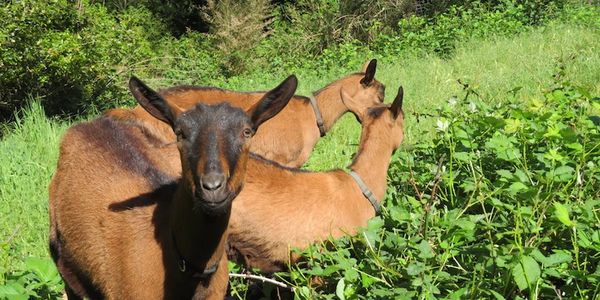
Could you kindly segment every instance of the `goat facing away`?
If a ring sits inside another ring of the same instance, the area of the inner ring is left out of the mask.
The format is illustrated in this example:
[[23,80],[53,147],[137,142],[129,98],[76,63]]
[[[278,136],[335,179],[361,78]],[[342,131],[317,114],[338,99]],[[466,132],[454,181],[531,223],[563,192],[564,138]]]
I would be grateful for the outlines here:
[[391,106],[381,105],[367,109],[360,109],[361,102],[342,91],[344,101],[362,122],[362,130],[359,149],[350,167],[350,174],[342,170],[335,170],[327,172],[310,172],[284,167],[256,156],[251,156],[248,162],[247,181],[232,208],[230,223],[228,245],[229,258],[267,273],[285,270],[288,263],[295,263],[299,257],[290,257],[290,248],[305,248],[311,243],[325,240],[329,237],[337,238],[346,234],[355,234],[357,227],[366,226],[368,220],[374,217],[384,196],[387,185],[387,173],[392,154],[403,142],[404,115],[402,110],[403,92],[401,86]]
[[225,245],[232,202],[243,186],[252,136],[261,124],[278,113],[293,95],[297,86],[297,79],[292,75],[278,86],[265,94],[260,101],[245,111],[225,103],[211,105],[199,104],[185,111],[171,104],[137,78],[132,77],[129,84],[130,90],[141,106],[152,116],[166,123],[177,137],[177,151],[163,151],[161,141],[156,140],[141,126],[104,117],[74,126],[67,131],[61,143],[58,167],[49,187],[50,235],[50,248],[51,254],[65,283],[67,295],[70,299],[92,298],[99,299],[224,299],[228,280],[228,269]]
[[[256,133],[250,151],[289,167],[301,167],[308,159],[319,138],[327,132],[341,116],[349,110],[340,97],[341,89],[356,100],[370,106],[382,103],[385,91],[385,86],[375,79],[377,61],[373,59],[365,65],[362,72],[351,74],[333,82],[314,93],[314,97],[294,96],[288,105],[276,116],[264,124]],[[205,103],[213,103],[217,101],[226,101],[232,105],[246,110],[263,97],[264,92],[238,92],[212,87],[184,86],[176,86],[159,92],[172,105],[185,109],[193,106],[200,102]],[[165,142],[174,141],[175,137],[168,126],[151,117],[142,107],[138,106],[133,109],[117,109],[109,110],[106,114],[118,119],[127,119],[144,120],[156,135]],[[318,116],[322,116],[320,122]]]

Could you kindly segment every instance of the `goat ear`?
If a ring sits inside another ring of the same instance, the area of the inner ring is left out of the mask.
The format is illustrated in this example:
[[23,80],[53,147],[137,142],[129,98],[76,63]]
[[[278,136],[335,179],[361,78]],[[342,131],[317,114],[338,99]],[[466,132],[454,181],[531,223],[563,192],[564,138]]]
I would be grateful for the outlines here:
[[340,91],[342,101],[347,108],[356,116],[359,122],[363,122],[364,116],[368,109],[368,106],[361,102],[356,100],[345,92],[343,88]]
[[398,90],[398,93],[393,102],[389,108],[395,120],[398,116],[402,110],[403,100],[403,88],[401,85]]
[[371,62],[371,60],[366,61],[363,65],[362,70],[361,68],[361,72],[366,73],[366,71],[368,67]]
[[175,118],[181,111],[176,107],[170,106],[165,99],[135,76],[131,76],[129,83],[129,88],[134,97],[141,106],[149,113],[156,118],[163,121],[172,126],[174,125]]
[[256,131],[260,125],[280,112],[287,104],[296,91],[298,82],[295,75],[292,75],[287,78],[279,85],[265,94],[260,101],[251,107],[247,112],[251,117],[253,128]]
[[365,76],[361,79],[360,83],[363,85],[370,85],[373,80],[375,76],[376,71],[377,61],[376,59],[372,59],[368,64],[365,69],[364,72],[365,72]]

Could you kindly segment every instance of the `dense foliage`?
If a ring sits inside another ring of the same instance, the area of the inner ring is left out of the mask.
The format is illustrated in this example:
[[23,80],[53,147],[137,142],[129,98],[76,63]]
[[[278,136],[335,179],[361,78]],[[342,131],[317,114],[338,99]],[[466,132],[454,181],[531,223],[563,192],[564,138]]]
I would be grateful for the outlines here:
[[[474,37],[521,32],[528,25],[543,24],[546,20],[559,16],[565,0],[461,1],[405,1],[373,0],[359,3],[331,0],[304,0],[295,2],[258,0],[246,1],[105,1],[29,0],[4,2],[0,11],[0,86],[0,120],[11,118],[14,110],[23,107],[28,96],[41,96],[47,112],[72,114],[96,108],[101,110],[127,101],[125,83],[131,74],[159,79],[166,82],[217,84],[232,76],[260,72],[265,69],[284,75],[299,69],[325,70],[343,65],[357,66],[363,63],[365,54],[376,52],[380,56],[398,56],[413,52],[433,52],[448,56],[457,41]],[[416,4],[429,2],[421,15],[416,15]],[[185,73],[173,72],[177,68]]]
[[[556,85],[545,91],[543,98],[535,98],[525,103],[513,100],[518,87],[508,93],[502,103],[493,103],[479,98],[476,91],[464,82],[464,94],[458,98],[453,97],[432,116],[437,119],[436,136],[432,141],[420,141],[409,150],[400,152],[390,171],[390,186],[383,215],[372,220],[362,234],[335,242],[333,251],[323,252],[323,246],[315,246],[305,253],[309,260],[290,274],[299,294],[304,298],[341,299],[483,299],[556,299],[596,299],[600,294],[600,99],[561,80],[559,70]],[[316,276],[328,284],[309,288]]]

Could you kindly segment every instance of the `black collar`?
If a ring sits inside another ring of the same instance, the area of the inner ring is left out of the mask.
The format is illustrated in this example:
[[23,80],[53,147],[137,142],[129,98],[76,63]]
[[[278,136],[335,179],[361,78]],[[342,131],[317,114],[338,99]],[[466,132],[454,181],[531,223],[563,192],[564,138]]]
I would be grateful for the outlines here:
[[217,271],[218,267],[220,261],[218,261],[213,265],[209,267],[205,267],[203,271],[201,271],[197,268],[195,268],[192,264],[188,264],[186,259],[182,256],[178,248],[176,243],[175,236],[171,230],[172,241],[175,252],[177,259],[177,264],[178,268],[181,273],[188,274],[190,277],[195,278],[205,279],[209,277]]

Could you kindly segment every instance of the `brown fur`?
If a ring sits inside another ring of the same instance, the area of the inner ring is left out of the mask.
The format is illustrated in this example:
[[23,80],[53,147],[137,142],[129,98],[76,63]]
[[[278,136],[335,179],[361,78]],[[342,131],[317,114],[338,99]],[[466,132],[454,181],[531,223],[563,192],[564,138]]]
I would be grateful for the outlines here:
[[[284,166],[256,155],[251,155],[248,160],[245,185],[233,204],[229,230],[229,249],[230,259],[235,259],[251,267],[260,269],[265,272],[281,271],[290,262],[295,262],[299,257],[290,257],[290,248],[303,248],[313,242],[355,233],[357,227],[365,226],[367,221],[375,215],[374,210],[357,185],[346,172],[339,170],[324,172],[309,172]],[[363,126],[359,148],[350,168],[358,173],[379,201],[384,198],[387,181],[387,170],[393,151],[399,147],[403,139],[403,117],[401,113],[395,120],[388,106],[375,107],[368,110],[358,101],[344,93],[345,103],[357,116],[362,122]],[[166,153],[175,149],[162,149]]]
[[[287,106],[278,115],[267,122],[256,132],[250,151],[288,167],[301,167],[308,159],[320,136],[314,111],[307,97],[294,96]],[[315,98],[323,117],[325,130],[329,130],[340,117],[350,109],[344,105],[339,92],[344,89],[348,95],[367,106],[371,106],[382,102],[384,95],[384,85],[374,79],[367,85],[361,84],[361,80],[364,78],[368,63],[362,72],[351,74],[332,83],[315,93]],[[211,87],[180,86],[161,91],[162,95],[171,103],[183,109],[191,107],[200,102],[209,104],[218,101],[226,101],[235,106],[246,109],[257,102],[265,92],[238,92]],[[155,120],[141,107],[138,106],[130,110],[124,109],[117,109],[109,110],[106,114],[122,120],[129,119],[134,119],[146,121],[151,131],[166,142],[174,141],[174,135],[165,129],[165,125]],[[372,74],[376,73],[373,66]]]
[[[140,82],[132,91],[140,103],[155,110],[154,116],[169,122],[174,130],[196,132],[193,140],[179,136],[177,143],[165,143],[160,132],[130,118],[125,122],[113,117],[102,117],[93,121],[76,125],[69,129],[62,140],[57,170],[49,186],[50,242],[51,254],[64,280],[69,298],[150,299],[223,299],[228,281],[228,270],[225,246],[232,201],[240,190],[243,182],[250,145],[237,130],[258,125],[279,112],[292,96],[298,82],[292,75],[278,87],[265,95],[259,105],[254,106],[245,113],[226,104],[212,106],[200,105],[185,112],[162,105],[156,106],[156,102],[167,103]],[[225,210],[203,208],[202,205],[212,205],[206,196],[199,200],[198,195],[204,172],[213,170],[203,165],[207,161],[204,157],[194,158],[196,153],[210,155],[209,148],[219,152],[218,162],[226,174],[226,185],[231,192],[224,201],[215,198],[214,206],[224,202]],[[198,279],[179,270],[180,257],[187,259],[187,268],[198,273],[218,264],[216,272]],[[239,154],[232,156],[223,150],[226,140],[241,140]],[[214,116],[220,124],[234,124],[220,129],[225,134],[232,134],[227,139],[221,136],[210,116]],[[204,130],[195,130],[185,127],[195,125]]]
[[[324,172],[301,172],[277,166],[252,156],[248,163],[247,181],[233,206],[229,232],[229,242],[230,252],[248,266],[258,268],[265,272],[280,271],[286,264],[295,262],[297,257],[290,257],[290,248],[304,248],[313,242],[355,233],[357,227],[364,226],[375,214],[373,207],[363,195],[359,187],[346,172],[339,170]],[[399,147],[403,139],[403,117],[401,113],[395,120],[388,107],[378,107],[371,110],[384,110],[378,114],[361,113],[362,131],[359,152],[350,168],[359,174],[380,202],[384,197],[387,183],[387,172],[392,153]]]

